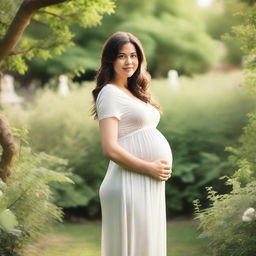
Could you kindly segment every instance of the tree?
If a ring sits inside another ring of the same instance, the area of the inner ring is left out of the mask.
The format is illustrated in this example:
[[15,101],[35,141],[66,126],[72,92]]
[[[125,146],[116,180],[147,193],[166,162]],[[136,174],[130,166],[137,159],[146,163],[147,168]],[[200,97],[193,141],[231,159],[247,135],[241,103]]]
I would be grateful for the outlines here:
[[[0,80],[4,71],[7,70],[17,71],[23,74],[27,69],[26,60],[30,59],[36,56],[46,59],[52,57],[53,53],[59,54],[63,52],[66,46],[72,44],[73,35],[70,31],[71,25],[76,24],[83,27],[95,25],[99,23],[102,17],[103,13],[111,13],[114,6],[112,0],[20,0],[1,0],[0,5],[0,39]],[[7,121],[0,115],[0,143],[3,149],[3,153],[1,157],[0,166],[2,170],[1,177],[5,182],[10,174],[11,166],[16,150],[16,146]],[[25,32],[29,25],[34,22],[43,27],[44,27],[44,34],[34,38],[32,31]]]
[[[2,25],[0,31],[2,38],[0,42],[1,51],[0,56],[0,70],[6,69],[16,71],[22,74],[27,70],[25,60],[30,59],[36,56],[46,59],[52,57],[53,53],[59,54],[63,52],[65,47],[72,44],[73,35],[70,30],[71,25],[75,24],[83,27],[92,26],[100,23],[103,13],[112,13],[114,5],[110,0],[100,0],[92,1],[80,0],[76,1],[70,0],[52,0],[47,1],[33,0],[13,1],[3,0],[0,4],[1,11],[0,18]],[[36,28],[33,24],[37,24]],[[21,41],[21,36],[23,36]]]
[[[70,46],[64,54],[53,59],[48,60],[47,68],[41,72],[44,63],[40,60],[34,59],[30,75],[37,73],[44,81],[48,78],[65,72],[69,72],[75,67],[84,66],[88,75],[97,68],[99,55],[102,46],[102,42],[112,33],[116,31],[128,31],[135,34],[142,42],[147,58],[149,71],[153,77],[166,77],[169,69],[177,69],[180,74],[191,74],[204,71],[210,66],[218,60],[218,54],[215,42],[207,33],[202,18],[194,0],[170,0],[172,1],[160,0],[149,1],[143,0],[139,1],[129,0],[116,0],[117,8],[115,14],[104,18],[104,24],[94,29],[89,28],[85,29],[81,29],[75,26],[73,31],[79,31],[75,37],[76,46]],[[72,61],[64,61],[68,59]]]
[[222,42],[226,52],[224,58],[222,62],[233,65],[237,65],[240,66],[242,61],[243,53],[240,48],[241,44],[236,40],[223,40],[223,35],[231,30],[233,26],[239,25],[244,22],[244,18],[240,15],[234,15],[240,11],[247,12],[249,8],[246,3],[237,0],[235,1],[215,1],[212,7],[202,11],[206,25],[208,33],[216,40],[218,40]]

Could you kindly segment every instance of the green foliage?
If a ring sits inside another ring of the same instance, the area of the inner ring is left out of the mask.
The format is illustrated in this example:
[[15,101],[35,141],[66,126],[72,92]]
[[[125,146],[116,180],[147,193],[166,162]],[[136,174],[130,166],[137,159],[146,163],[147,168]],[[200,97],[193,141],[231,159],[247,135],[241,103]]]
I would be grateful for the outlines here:
[[[256,222],[255,218],[243,223],[241,219],[244,212],[247,208],[256,208],[256,163],[255,159],[256,155],[256,118],[255,107],[253,112],[248,114],[249,120],[248,124],[244,127],[242,135],[239,140],[239,145],[235,147],[227,147],[227,151],[232,153],[229,159],[235,170],[230,178],[228,177],[227,185],[232,185],[231,194],[219,195],[214,191],[210,190],[208,197],[212,203],[211,208],[200,210],[198,201],[195,200],[196,216],[200,221],[200,227],[202,231],[202,236],[209,236],[211,242],[209,245],[213,255],[224,256],[228,255],[235,256],[248,256],[255,255],[256,251],[256,234],[255,232]],[[246,54],[245,71],[246,78],[243,86],[249,89],[252,95],[256,96],[255,69],[255,57],[256,43],[255,39],[256,11],[256,3],[250,7],[248,12],[240,14],[245,17],[245,22],[238,26],[233,27],[231,38],[236,39],[241,41],[243,50]]]
[[[12,124],[19,127],[26,126],[30,131],[30,141],[33,149],[39,152],[47,152],[47,154],[54,155],[68,160],[68,168],[74,170],[72,177],[76,185],[74,186],[70,184],[63,186],[56,184],[51,185],[54,189],[54,202],[63,207],[73,207],[87,205],[91,199],[97,197],[97,188],[94,182],[99,182],[103,175],[102,171],[104,170],[102,167],[97,170],[98,166],[95,162],[97,163],[101,157],[101,153],[97,135],[95,132],[96,122],[89,118],[89,110],[91,102],[88,89],[82,92],[78,89],[74,89],[72,95],[66,97],[62,97],[49,90],[39,93],[35,105],[28,106],[27,109],[14,113],[12,108],[8,110],[12,112],[8,116]],[[87,155],[91,147],[95,148],[100,151],[94,156]],[[101,171],[100,177],[95,180],[95,176]],[[49,103],[51,101],[51,109],[48,109]],[[96,142],[93,138],[97,138]]]
[[244,62],[245,62],[245,72],[246,80],[244,84],[245,86],[251,94],[255,96],[256,94],[256,69],[255,60],[256,44],[256,40],[255,36],[256,32],[256,4],[255,4],[245,13],[246,12],[241,12],[238,14],[245,18],[243,19],[245,20],[243,24],[238,26],[233,26],[231,34],[231,38],[235,39],[240,42],[241,42],[242,46],[241,48],[246,55]]
[[[149,70],[153,76],[166,77],[169,69],[177,69],[180,73],[191,74],[195,72],[201,72],[205,70],[219,59],[219,55],[216,51],[215,41],[208,36],[194,0],[179,0],[181,1],[174,0],[170,1],[162,0],[149,1],[117,0],[116,7],[114,15],[104,17],[104,21],[102,25],[92,29],[91,28],[83,29],[75,25],[72,31],[76,34],[74,41],[76,45],[68,48],[66,52],[56,60],[51,60],[47,61],[46,70],[41,68],[43,64],[43,60],[38,60],[31,62],[31,76],[35,72],[41,77],[48,77],[51,75],[58,75],[64,72],[72,72],[72,68],[80,63],[83,63],[83,67],[87,70],[95,71],[99,64],[98,60],[103,43],[111,34],[117,31],[127,31],[135,34],[141,40],[147,57]],[[69,58],[70,61],[65,61]],[[37,71],[40,70],[41,74]]]
[[[176,212],[192,212],[192,201],[196,198],[204,198],[204,186],[211,184],[220,186],[221,182],[217,181],[217,176],[228,174],[231,167],[226,160],[227,154],[224,150],[226,145],[235,145],[243,127],[247,121],[245,114],[253,108],[253,101],[248,100],[248,96],[241,94],[238,85],[242,79],[241,73],[235,73],[228,75],[222,75],[214,73],[204,76],[198,76],[193,79],[185,78],[180,79],[181,86],[180,90],[172,90],[166,80],[153,81],[152,86],[153,93],[159,101],[164,112],[159,125],[159,129],[169,141],[173,150],[174,158],[173,175],[166,185],[168,214]],[[98,216],[100,212],[98,190],[106,172],[108,160],[103,157],[101,147],[97,122],[88,116],[92,101],[91,94],[93,84],[87,84],[78,90],[73,86],[71,93],[65,97],[59,95],[49,90],[45,90],[39,93],[33,104],[21,109],[6,108],[4,111],[13,126],[20,127],[24,125],[29,129],[30,133],[29,139],[33,149],[39,152],[44,151],[48,154],[57,156],[68,160],[68,167],[74,171],[72,178],[76,184],[70,187],[58,185],[54,193],[55,201],[59,206],[65,207],[86,206],[85,214],[92,216]]]
[[[111,0],[77,0],[75,1],[69,1],[56,5],[40,9],[33,18],[30,26],[25,33],[15,50],[16,54],[7,58],[2,65],[1,69],[5,69],[18,72],[24,74],[27,69],[26,61],[36,57],[47,59],[64,52],[65,47],[72,45],[73,34],[71,31],[70,27],[75,24],[84,28],[94,26],[100,24],[103,14],[108,13],[109,14],[113,12],[114,5]],[[23,1],[11,1],[3,0],[0,5],[0,21],[1,25],[0,32],[0,39],[4,36],[17,10]],[[77,70],[82,66],[76,66]]]
[[[14,168],[15,172],[11,175],[8,181],[8,185],[1,186],[1,190],[3,194],[0,199],[0,255],[7,256],[21,255],[23,249],[26,244],[36,239],[42,235],[42,232],[49,228],[53,221],[61,221],[62,217],[62,213],[60,209],[52,203],[52,193],[49,186],[50,182],[67,183],[72,183],[71,179],[67,177],[63,171],[66,169],[65,165],[65,161],[59,158],[49,156],[44,153],[35,153],[26,145],[26,139],[20,138],[20,147],[19,154],[14,164]],[[14,134],[21,136],[24,131],[20,131],[15,128]],[[62,168],[62,173],[57,170]],[[54,167],[54,172],[51,168]]]
[[16,217],[9,209],[7,209],[3,210],[0,214],[0,224],[1,228],[7,231],[11,231],[18,223]]
[[248,208],[252,207],[256,208],[256,181],[248,183],[246,187],[241,187],[240,184],[233,179],[229,179],[226,183],[228,185],[232,185],[232,193],[221,195],[216,193],[211,187],[207,187],[208,193],[208,198],[211,203],[211,208],[200,210],[200,204],[196,199],[194,202],[197,214],[196,219],[200,220],[199,228],[203,230],[199,238],[207,238],[209,251],[211,252],[211,255],[222,256],[230,255],[231,256],[248,256],[255,255],[256,249],[255,241],[256,237],[255,231],[256,225],[256,220],[252,220],[251,222],[243,222],[242,218],[243,214]]
[[252,5],[256,3],[256,1],[254,0],[240,0],[244,2],[245,2],[249,5]]
[[241,65],[242,63],[243,53],[240,48],[242,44],[235,40],[227,40],[223,35],[231,31],[231,27],[242,23],[244,18],[236,13],[241,12],[247,13],[248,9],[247,5],[243,3],[239,0],[229,0],[227,1],[215,1],[212,6],[212,7],[202,11],[206,25],[207,30],[210,35],[216,40],[220,41],[224,48],[224,52],[222,62],[235,65]]
[[241,182],[242,185],[245,185],[250,182],[256,179],[256,123],[256,115],[252,113],[248,114],[249,120],[248,125],[244,127],[242,136],[239,138],[240,146],[236,148],[232,147],[227,147],[227,151],[229,151],[233,154],[229,158],[230,161],[237,170],[236,171],[233,176],[237,181]]
[[216,189],[223,190],[223,182],[218,180],[219,176],[232,174],[232,164],[227,161],[228,154],[225,150],[225,145],[237,145],[243,126],[246,124],[247,120],[244,114],[254,108],[253,100],[249,101],[246,95],[238,95],[242,92],[236,87],[239,83],[239,74],[222,76],[214,73],[204,77],[198,77],[193,79],[183,78],[181,82],[182,88],[176,91],[165,91],[165,83],[158,84],[156,92],[162,104],[164,113],[159,128],[171,144],[173,149],[174,161],[172,179],[167,183],[166,188],[167,197],[172,198],[167,201],[167,206],[170,212],[184,210],[191,211],[190,207],[191,203],[195,198],[200,198],[205,202],[204,187],[210,185],[216,187]]

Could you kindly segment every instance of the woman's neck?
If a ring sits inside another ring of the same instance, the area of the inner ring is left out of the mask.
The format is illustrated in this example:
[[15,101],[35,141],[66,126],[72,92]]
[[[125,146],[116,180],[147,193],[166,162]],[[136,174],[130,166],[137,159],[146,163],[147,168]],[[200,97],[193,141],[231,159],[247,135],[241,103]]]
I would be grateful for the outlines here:
[[112,83],[118,86],[119,87],[124,88],[128,88],[128,79],[126,78],[125,80],[118,78],[114,78],[114,79],[110,81]]

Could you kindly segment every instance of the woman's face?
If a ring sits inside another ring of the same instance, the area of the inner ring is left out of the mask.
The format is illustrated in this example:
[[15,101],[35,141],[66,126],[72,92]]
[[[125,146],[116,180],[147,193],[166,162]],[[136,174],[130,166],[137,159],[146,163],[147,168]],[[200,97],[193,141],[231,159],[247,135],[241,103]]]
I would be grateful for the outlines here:
[[138,59],[136,50],[135,46],[131,43],[127,43],[122,46],[119,51],[116,59],[114,63],[113,64],[114,69],[115,77],[116,78],[126,79],[132,76],[137,69],[139,64],[139,60]]

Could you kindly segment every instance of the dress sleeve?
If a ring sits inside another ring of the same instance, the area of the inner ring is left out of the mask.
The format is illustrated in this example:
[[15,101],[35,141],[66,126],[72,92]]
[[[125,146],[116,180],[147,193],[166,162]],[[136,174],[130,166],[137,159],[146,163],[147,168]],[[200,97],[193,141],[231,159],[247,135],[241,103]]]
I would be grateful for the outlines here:
[[118,97],[118,96],[115,91],[111,90],[111,88],[103,88],[100,92],[97,98],[96,103],[96,108],[98,119],[99,120],[110,117],[114,117],[120,120],[121,118],[120,100]]

